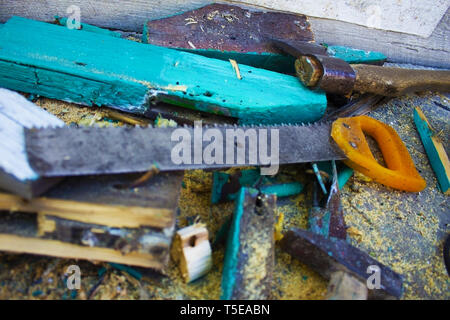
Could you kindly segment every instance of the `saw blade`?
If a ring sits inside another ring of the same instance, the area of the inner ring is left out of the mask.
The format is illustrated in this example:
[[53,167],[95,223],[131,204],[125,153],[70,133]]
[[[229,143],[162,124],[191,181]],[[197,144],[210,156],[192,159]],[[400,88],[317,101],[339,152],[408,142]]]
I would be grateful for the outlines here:
[[264,166],[342,159],[346,158],[330,137],[331,124],[314,124],[312,125],[253,126],[174,127],[161,128],[153,127],[74,127],[31,129],[25,131],[26,150],[30,165],[40,176],[45,177],[104,174],[112,174],[136,172],[145,172],[155,165],[162,171],[220,168],[254,165]]

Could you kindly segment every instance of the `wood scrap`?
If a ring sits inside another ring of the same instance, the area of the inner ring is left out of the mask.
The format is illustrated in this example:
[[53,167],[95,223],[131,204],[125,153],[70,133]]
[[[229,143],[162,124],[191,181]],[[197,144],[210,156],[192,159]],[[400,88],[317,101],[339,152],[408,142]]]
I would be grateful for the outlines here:
[[[241,65],[239,70],[246,75],[242,80],[237,79],[234,71],[227,62],[157,46],[143,44],[103,34],[79,30],[71,30],[62,26],[17,17],[13,17],[0,28],[0,41],[2,45],[0,52],[0,85],[11,89],[90,106],[108,106],[131,113],[144,114],[149,108],[150,103],[163,102],[206,112],[238,118],[242,124],[277,123],[287,122],[294,123],[310,122],[318,120],[323,114],[326,108],[326,98],[324,93],[311,91],[300,84],[295,77],[262,69]],[[73,43],[77,43],[77,50],[73,50]],[[276,88],[271,85],[277,83]]]
[[191,282],[203,276],[211,269],[212,265],[211,246],[208,237],[208,231],[203,224],[198,223],[184,228],[177,231],[173,243],[171,252],[172,258],[178,265],[184,280],[187,283]]
[[255,189],[242,187],[235,203],[235,211],[232,218],[231,226],[229,230],[224,262],[221,288],[222,292],[221,299],[228,300],[243,300],[270,299],[272,295],[272,278],[274,266],[274,238],[275,224],[274,219],[276,207],[276,195],[268,195],[260,193]]
[[120,189],[113,187],[117,184],[128,184],[136,179],[139,175],[131,175],[70,178],[47,193],[45,198],[36,198],[28,202],[15,195],[0,194],[0,250],[72,258],[105,261],[150,268],[164,273],[168,264],[178,198],[183,174],[174,173],[172,174],[161,174],[133,189]]
[[44,192],[56,183],[61,179],[42,179],[29,165],[25,151],[25,141],[23,132],[24,128],[35,128],[52,126],[62,127],[65,123],[29,101],[24,97],[17,93],[0,87],[0,189],[18,194],[28,199]]
[[439,133],[435,132],[431,125],[422,111],[419,107],[416,107],[414,111],[414,121],[431,165],[437,178],[442,192],[450,196],[450,161],[440,137],[439,138]]

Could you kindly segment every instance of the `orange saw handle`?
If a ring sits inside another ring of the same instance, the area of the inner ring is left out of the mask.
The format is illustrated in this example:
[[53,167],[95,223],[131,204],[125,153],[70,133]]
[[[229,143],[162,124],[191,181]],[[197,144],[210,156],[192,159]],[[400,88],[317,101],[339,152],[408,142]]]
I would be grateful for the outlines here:
[[[422,191],[426,186],[425,180],[420,176],[406,147],[395,130],[391,127],[381,122],[367,116],[356,116],[358,117],[340,118],[333,123],[332,127],[331,136],[347,157],[348,159],[344,161],[348,166],[358,171],[371,178],[375,181],[390,187],[404,191],[417,192]],[[369,135],[376,140],[380,148],[387,167],[380,165],[374,157],[366,140],[364,133]]]

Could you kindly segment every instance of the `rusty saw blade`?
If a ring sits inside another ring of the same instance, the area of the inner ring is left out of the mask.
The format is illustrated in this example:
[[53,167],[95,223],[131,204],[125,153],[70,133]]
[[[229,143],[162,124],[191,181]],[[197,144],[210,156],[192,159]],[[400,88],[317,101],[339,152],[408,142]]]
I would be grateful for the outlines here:
[[158,128],[154,127],[109,127],[105,128],[93,127],[74,127],[31,129],[25,130],[26,150],[30,165],[41,177],[68,176],[98,174],[111,174],[137,172],[145,172],[155,165],[162,171],[219,168],[253,165],[262,166],[320,161],[346,158],[330,137],[331,123],[308,125],[260,126],[247,127],[231,126]]

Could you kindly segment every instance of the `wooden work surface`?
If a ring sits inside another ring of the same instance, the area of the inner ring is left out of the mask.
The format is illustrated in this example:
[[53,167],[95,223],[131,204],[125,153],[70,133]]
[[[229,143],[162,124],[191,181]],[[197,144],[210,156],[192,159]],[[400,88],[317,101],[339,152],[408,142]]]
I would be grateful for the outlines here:
[[[450,113],[449,96],[426,94],[421,96],[410,96],[394,99],[374,111],[370,115],[394,127],[408,148],[418,169],[427,182],[427,188],[419,193],[408,193],[396,191],[370,181],[362,175],[357,174],[349,180],[342,193],[342,201],[352,243],[405,277],[403,299],[450,299],[450,286],[443,262],[442,252],[444,236],[449,233],[450,211],[448,199],[439,189],[413,122],[413,107],[420,106],[442,139],[447,149],[449,145]],[[89,297],[96,299],[218,299],[220,295],[220,286],[224,247],[213,246],[214,267],[207,276],[191,284],[185,284],[176,266],[171,261],[167,278],[149,270],[137,269],[144,276],[138,280],[126,272],[115,269],[108,264],[28,255],[0,254],[0,299],[11,298],[26,299],[85,299]],[[177,227],[189,225],[198,217],[207,224],[212,239],[220,226],[233,211],[233,203],[210,205],[210,199],[212,172],[191,171],[186,173],[181,194]],[[326,289],[326,281],[304,265],[296,261],[276,247],[273,292],[275,299],[323,299]],[[278,200],[278,212],[285,214],[283,229],[294,226],[306,229],[307,213],[305,194],[294,197]],[[36,103],[69,123],[79,120],[83,124],[93,112],[88,108],[41,98]],[[82,289],[78,291],[68,290],[64,284],[66,268],[72,264],[78,264],[82,271]],[[302,174],[304,170],[300,167],[291,166],[288,170],[302,182],[311,178]],[[90,294],[106,269],[106,274],[95,292]],[[96,111],[96,121],[102,123],[102,119]]]

